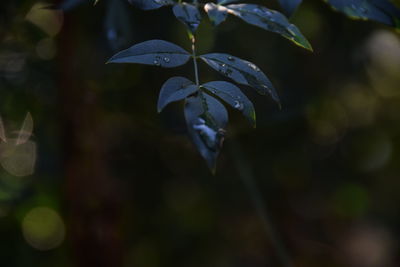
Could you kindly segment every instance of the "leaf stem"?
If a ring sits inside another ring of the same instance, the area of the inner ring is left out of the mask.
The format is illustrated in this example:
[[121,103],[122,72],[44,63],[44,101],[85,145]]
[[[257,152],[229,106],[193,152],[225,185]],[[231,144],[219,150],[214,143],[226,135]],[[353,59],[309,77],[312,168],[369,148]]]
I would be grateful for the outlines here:
[[196,50],[196,40],[194,35],[191,35],[192,47],[192,54],[194,67],[195,79],[196,85],[198,86],[200,85],[199,81],[199,77],[197,61]]

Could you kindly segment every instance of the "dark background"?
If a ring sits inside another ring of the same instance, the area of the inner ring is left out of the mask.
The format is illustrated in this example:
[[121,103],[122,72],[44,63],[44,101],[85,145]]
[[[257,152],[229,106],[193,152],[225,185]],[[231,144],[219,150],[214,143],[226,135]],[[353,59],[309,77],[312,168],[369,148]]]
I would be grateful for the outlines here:
[[[247,25],[232,17],[214,30],[205,16],[198,32],[199,53],[216,52],[228,53],[256,63],[273,82],[282,100],[281,111],[270,98],[256,95],[250,88],[241,87],[254,103],[257,113],[257,128],[253,129],[238,113],[230,109],[230,124],[215,176],[211,175],[204,162],[186,136],[181,103],[172,105],[159,115],[156,110],[159,88],[169,77],[177,75],[194,79],[191,64],[175,69],[125,64],[104,64],[113,54],[136,43],[151,39],[163,39],[190,49],[184,26],[174,18],[169,7],[147,12],[133,8],[122,0],[101,0],[94,8],[91,2],[80,5],[66,12],[48,10],[30,0],[2,0],[0,6],[0,112],[6,135],[12,136],[20,126],[28,111],[33,115],[34,127],[29,153],[15,152],[11,157],[1,150],[1,161],[7,160],[16,169],[11,169],[3,162],[0,171],[0,266],[63,267],[137,266],[142,267],[175,266],[245,267],[272,266],[337,266],[384,267],[399,266],[400,106],[400,38],[393,29],[373,22],[355,21],[331,10],[323,1],[306,0],[292,19],[313,45],[314,53],[307,52],[278,35]],[[223,78],[201,63],[200,79],[204,82]],[[18,170],[34,164],[33,175],[18,175]],[[254,1],[278,10],[277,1]]]

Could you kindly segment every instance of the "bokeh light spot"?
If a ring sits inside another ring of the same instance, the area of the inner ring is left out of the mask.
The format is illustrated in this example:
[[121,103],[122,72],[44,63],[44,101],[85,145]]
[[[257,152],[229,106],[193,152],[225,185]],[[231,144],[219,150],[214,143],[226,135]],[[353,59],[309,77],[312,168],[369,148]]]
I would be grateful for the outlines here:
[[45,207],[36,207],[29,211],[24,218],[22,224],[22,231],[25,239],[28,244],[35,248],[39,250],[48,250],[53,249],[57,247],[64,241],[65,235],[65,227],[63,221],[57,212],[52,209]]
[[33,6],[26,16],[26,19],[35,25],[43,31],[50,36],[54,36],[57,35],[61,28],[63,23],[63,14],[61,11],[48,9],[46,4],[42,3],[37,3],[33,5]]

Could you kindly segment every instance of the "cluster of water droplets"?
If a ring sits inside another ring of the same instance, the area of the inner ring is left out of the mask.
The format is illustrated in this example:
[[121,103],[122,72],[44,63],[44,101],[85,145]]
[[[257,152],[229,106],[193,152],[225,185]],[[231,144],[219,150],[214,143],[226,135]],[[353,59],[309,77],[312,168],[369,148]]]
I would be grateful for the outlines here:
[[229,68],[227,64],[223,63],[219,64],[219,66],[220,67],[218,71],[222,74],[226,76],[230,76],[232,73],[233,72],[232,69]]
[[254,64],[249,62],[247,65],[248,65],[248,67],[257,72],[258,72],[262,71]]
[[154,65],[157,66],[163,66],[161,65],[166,64],[170,62],[170,58],[166,56],[165,57],[157,56],[156,56],[153,62]]

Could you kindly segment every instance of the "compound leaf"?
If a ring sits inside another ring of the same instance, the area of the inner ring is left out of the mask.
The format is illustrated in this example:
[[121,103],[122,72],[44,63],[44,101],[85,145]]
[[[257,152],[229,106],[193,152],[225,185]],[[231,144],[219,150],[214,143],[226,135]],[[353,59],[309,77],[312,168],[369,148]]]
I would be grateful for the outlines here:
[[200,86],[215,95],[219,97],[231,106],[242,113],[251,124],[255,127],[256,121],[255,111],[252,103],[241,91],[237,86],[231,83],[224,81],[215,81],[209,82]]
[[158,66],[168,68],[176,67],[184,64],[188,61],[191,56],[189,53],[182,48],[176,45],[166,41],[160,40],[152,40],[137,44],[129,48],[118,53],[111,58],[107,63],[135,63]]
[[216,26],[225,21],[228,15],[228,11],[226,7],[212,3],[207,3],[206,5],[205,3],[204,9],[213,25]]
[[164,107],[170,103],[181,100],[196,92],[198,88],[194,83],[187,79],[183,77],[172,77],[165,82],[161,89],[158,101],[157,109],[158,107],[158,112],[161,112]]
[[200,23],[201,19],[201,15],[197,7],[194,5],[186,3],[179,3],[173,6],[173,12],[177,19],[178,19],[183,23],[184,23],[189,30],[193,33],[196,31]]
[[227,54],[217,53],[212,53],[210,54],[201,55],[200,58],[211,67],[216,70],[223,75],[231,79],[240,84],[247,85],[253,87],[259,93],[263,95],[270,94],[275,101],[280,102],[277,94],[275,89],[270,81],[262,71],[254,64],[250,62]]
[[277,33],[290,40],[299,46],[312,51],[312,48],[310,44],[297,27],[289,22],[287,18],[282,14],[278,12],[259,5],[251,4],[233,4],[226,6],[229,13],[236,16],[240,18],[244,21],[250,24],[264,29],[270,31]]

